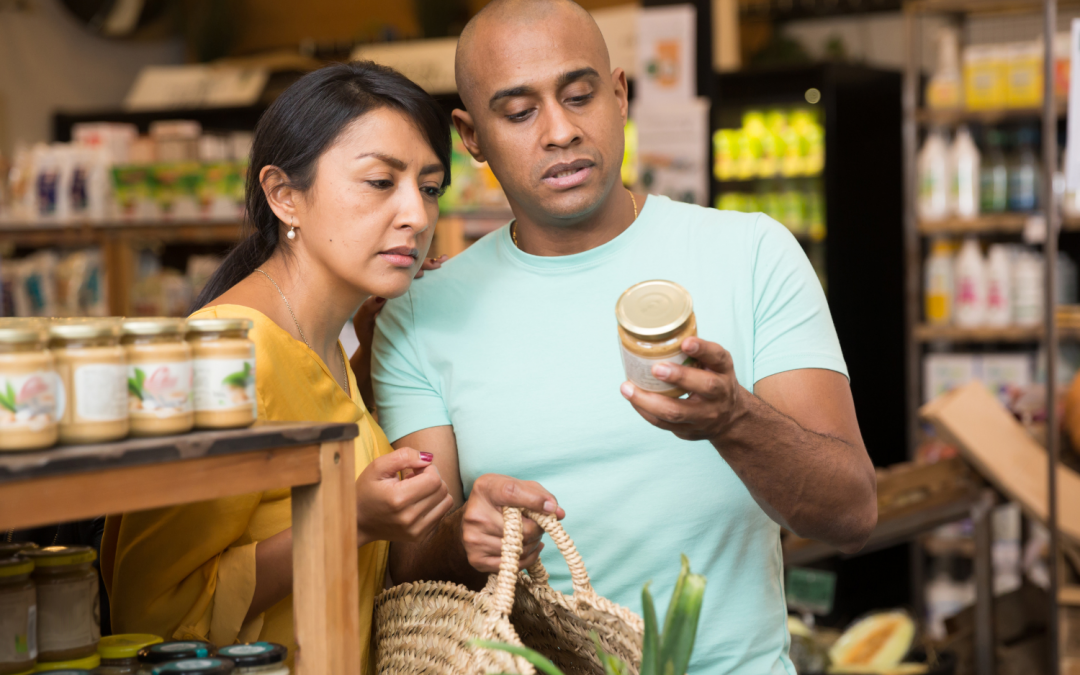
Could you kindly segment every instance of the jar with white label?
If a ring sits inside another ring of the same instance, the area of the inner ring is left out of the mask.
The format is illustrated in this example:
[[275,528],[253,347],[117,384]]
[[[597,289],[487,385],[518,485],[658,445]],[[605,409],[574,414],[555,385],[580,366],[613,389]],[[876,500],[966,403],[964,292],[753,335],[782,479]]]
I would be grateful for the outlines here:
[[236,667],[233,675],[290,675],[290,670],[285,662],[288,655],[287,648],[279,644],[259,641],[250,643],[229,645],[218,649],[217,655],[232,660]]
[[119,344],[121,325],[119,319],[60,319],[50,325],[50,347],[56,359],[56,367],[65,390],[66,406],[60,419],[59,441],[66,444],[107,442],[125,438],[129,429],[127,393],[127,372],[124,348]]
[[131,436],[158,436],[184,433],[191,430],[194,423],[191,348],[184,339],[186,328],[183,319],[165,318],[142,318],[124,320],[122,343],[125,347],[127,363],[127,396]]
[[235,672],[233,663],[229,659],[219,658],[200,658],[169,662],[156,667],[151,671],[152,675],[229,675]]
[[33,579],[36,585],[38,662],[60,662],[97,656],[96,651],[100,635],[100,616],[98,575],[92,564],[96,558],[95,550],[87,546],[52,546],[25,553],[34,563]]
[[212,319],[190,319],[187,323],[187,341],[192,346],[194,378],[193,391],[196,429],[217,429],[245,427],[255,422],[257,415],[257,403],[255,385],[255,345],[246,335],[253,325],[251,320],[242,318],[216,318]]
[[172,641],[155,644],[143,648],[138,651],[137,658],[139,665],[138,675],[151,675],[155,669],[168,662],[184,660],[191,660],[207,658],[213,653],[214,649],[213,645],[205,641],[193,640]]
[[150,634],[116,634],[102,637],[97,648],[97,652],[101,659],[101,665],[94,671],[94,675],[135,675],[139,672],[138,652],[145,647],[164,642],[161,637]]
[[47,324],[41,320],[0,318],[0,451],[27,450],[47,448],[56,443],[58,436],[58,419],[63,405],[62,394],[59,390],[53,355],[46,349],[48,338]]
[[0,560],[0,675],[21,674],[33,668],[37,655],[36,624],[36,587],[31,577],[34,567],[34,563],[22,555]]
[[623,293],[616,304],[616,312],[623,364],[627,378],[632,384],[643,390],[677,398],[686,391],[654,377],[650,369],[658,363],[673,363],[679,365],[695,365],[696,361],[682,352],[682,340],[698,335],[691,295],[681,286],[671,281],[653,280],[636,284]]

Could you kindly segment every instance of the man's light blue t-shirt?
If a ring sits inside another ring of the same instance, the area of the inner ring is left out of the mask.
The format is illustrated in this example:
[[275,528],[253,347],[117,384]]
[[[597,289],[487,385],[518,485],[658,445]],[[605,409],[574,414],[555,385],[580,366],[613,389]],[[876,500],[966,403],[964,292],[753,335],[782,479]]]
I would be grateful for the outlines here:
[[[649,196],[634,224],[611,242],[583,253],[559,257],[533,257],[515,248],[505,226],[413,284],[407,295],[388,303],[379,318],[374,347],[374,379],[380,422],[391,441],[425,428],[452,424],[457,440],[461,478],[467,495],[478,476],[492,472],[541,483],[566,510],[565,529],[576,543],[598,593],[641,613],[641,587],[649,580],[660,614],[665,610],[677,576],[680,552],[688,555],[693,570],[707,576],[707,588],[691,673],[794,674],[789,658],[779,530],[709,441],[687,442],[644,421],[618,391],[625,378],[614,311],[621,293],[640,280],[665,279],[679,283],[691,293],[700,336],[730,350],[739,382],[750,391],[760,379],[792,369],[819,368],[847,373],[822,287],[799,244],[784,227],[763,215],[723,212]],[[556,589],[571,593],[570,574],[550,540],[541,556]]]

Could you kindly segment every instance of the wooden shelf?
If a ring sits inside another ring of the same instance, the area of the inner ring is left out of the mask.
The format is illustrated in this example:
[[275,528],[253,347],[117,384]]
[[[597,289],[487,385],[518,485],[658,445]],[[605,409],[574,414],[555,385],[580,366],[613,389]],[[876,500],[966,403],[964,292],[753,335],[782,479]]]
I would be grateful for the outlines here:
[[[1029,218],[1036,217],[1031,214],[1020,213],[985,214],[974,218],[951,218],[930,221],[919,220],[917,225],[919,233],[925,236],[931,236],[941,234],[1022,234]],[[1061,227],[1062,231],[1080,231],[1080,218],[1072,217],[1062,217]]]
[[[1034,343],[1039,341],[1043,334],[1042,326],[1021,326],[966,328],[951,326],[935,326],[921,323],[914,329],[914,338],[920,342],[989,343]],[[1058,333],[1060,339],[1080,340],[1080,328],[1059,326]]]
[[[1010,108],[983,110],[941,110],[921,109],[916,112],[916,121],[920,124],[926,126],[932,125],[951,126],[967,123],[996,124],[1006,122],[1019,122],[1028,121],[1034,123],[1041,122],[1043,111],[1041,106],[1034,108]],[[1064,102],[1060,102],[1056,105],[1058,118],[1064,117],[1067,109]]]
[[0,243],[10,243],[21,246],[35,247],[94,244],[113,239],[148,240],[169,242],[220,243],[235,242],[241,237],[242,225],[234,220],[224,221],[163,221],[157,222],[135,221],[109,222],[34,223],[0,222]]
[[[975,14],[1041,14],[1044,6],[1040,0],[913,0],[905,3],[905,11],[913,13]],[[1059,7],[1074,7],[1080,4],[1077,0],[1058,0]]]
[[0,454],[0,529],[5,530],[83,519],[106,513],[114,514],[280,488],[292,489],[293,565],[293,617],[298,650],[295,671],[300,675],[344,674],[360,672],[359,653],[355,632],[359,619],[354,483],[354,439],[358,432],[356,424],[269,423],[241,430],[196,433],[156,439],[137,439],[102,445],[62,447],[44,451]]

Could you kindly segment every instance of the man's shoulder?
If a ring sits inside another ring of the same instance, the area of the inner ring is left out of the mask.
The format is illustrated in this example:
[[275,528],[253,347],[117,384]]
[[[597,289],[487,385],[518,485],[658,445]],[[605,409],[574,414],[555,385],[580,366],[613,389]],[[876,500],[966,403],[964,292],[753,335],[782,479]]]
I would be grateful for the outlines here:
[[692,234],[705,236],[712,235],[758,235],[764,222],[775,222],[763,214],[720,210],[709,207],[675,201],[665,197],[650,196],[651,205],[655,205],[655,218],[662,223],[664,228],[681,227],[690,230]]
[[460,298],[461,294],[467,293],[474,287],[483,283],[499,263],[498,246],[498,238],[501,228],[486,235],[458,254],[448,260],[437,270],[426,272],[422,278],[413,281],[407,293],[396,301],[391,301],[390,305],[400,305],[403,301],[409,305],[422,304],[432,306],[438,306],[445,300]]

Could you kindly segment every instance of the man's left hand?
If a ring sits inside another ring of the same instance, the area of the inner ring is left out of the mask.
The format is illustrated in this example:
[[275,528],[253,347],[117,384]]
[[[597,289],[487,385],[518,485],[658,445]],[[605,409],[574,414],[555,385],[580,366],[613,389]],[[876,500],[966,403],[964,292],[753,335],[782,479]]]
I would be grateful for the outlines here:
[[717,440],[741,413],[740,398],[750,394],[737,383],[731,354],[718,344],[693,337],[682,341],[682,352],[697,359],[698,367],[681,366],[673,363],[656,364],[652,368],[653,377],[685,390],[691,395],[682,400],[643,390],[625,381],[620,390],[641,416],[657,427],[670,431],[683,440]]

